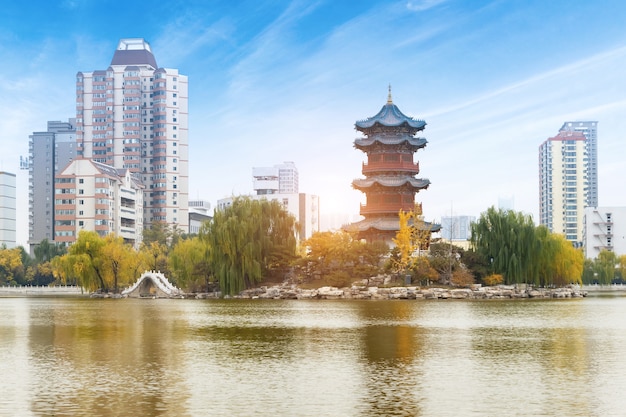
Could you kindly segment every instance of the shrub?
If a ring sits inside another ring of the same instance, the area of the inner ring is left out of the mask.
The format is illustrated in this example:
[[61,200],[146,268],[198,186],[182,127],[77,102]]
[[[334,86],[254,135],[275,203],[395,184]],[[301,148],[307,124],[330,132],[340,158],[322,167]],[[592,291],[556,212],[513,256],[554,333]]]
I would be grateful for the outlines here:
[[504,282],[503,276],[500,274],[492,274],[483,278],[483,284],[487,286],[493,286],[501,284]]
[[472,273],[468,270],[464,268],[460,268],[453,272],[452,277],[452,284],[456,286],[465,287],[469,287],[470,285],[475,283],[474,277]]

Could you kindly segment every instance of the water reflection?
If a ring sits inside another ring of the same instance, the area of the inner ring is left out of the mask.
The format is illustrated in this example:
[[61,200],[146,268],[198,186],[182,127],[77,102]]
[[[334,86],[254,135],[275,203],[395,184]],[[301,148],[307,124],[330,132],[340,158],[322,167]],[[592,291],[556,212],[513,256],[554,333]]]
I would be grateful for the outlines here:
[[432,301],[374,301],[140,300],[0,299],[0,415],[33,416],[321,416],[368,416],[391,415],[424,416],[509,415],[586,416],[620,415],[626,406],[622,392],[626,382],[626,363],[621,359],[626,340],[626,298],[596,297],[577,301]]
[[79,415],[88,410],[95,415],[103,416],[130,415],[181,415],[179,405],[187,391],[179,366],[180,352],[178,341],[184,331],[178,324],[176,318],[166,314],[167,310],[147,300],[117,302],[112,300],[85,300],[72,305],[59,304],[47,309],[32,307],[30,315],[29,349],[31,353],[30,374],[34,376],[32,383],[32,411],[38,415]]
[[359,404],[360,415],[369,416],[392,415],[420,415],[419,399],[416,394],[420,391],[420,374],[414,361],[421,355],[422,336],[418,327],[409,324],[415,313],[414,305],[398,301],[390,303],[366,302],[355,302],[354,307],[358,314],[360,326],[359,330],[361,342],[359,347],[361,360],[361,385],[364,389],[360,397]]

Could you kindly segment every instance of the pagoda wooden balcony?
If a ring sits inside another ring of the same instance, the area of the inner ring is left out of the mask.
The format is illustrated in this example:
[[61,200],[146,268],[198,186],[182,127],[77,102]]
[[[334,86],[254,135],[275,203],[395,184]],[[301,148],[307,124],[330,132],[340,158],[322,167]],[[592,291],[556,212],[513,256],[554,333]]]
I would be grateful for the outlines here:
[[360,204],[360,215],[383,214],[397,214],[401,208],[404,211],[412,211],[415,207],[415,203],[391,203],[375,204],[369,203],[371,204]]
[[362,162],[362,172],[364,175],[368,173],[380,171],[399,171],[408,172],[414,174],[419,174],[419,162],[415,163],[406,161],[382,161],[380,162],[368,162],[370,163]]

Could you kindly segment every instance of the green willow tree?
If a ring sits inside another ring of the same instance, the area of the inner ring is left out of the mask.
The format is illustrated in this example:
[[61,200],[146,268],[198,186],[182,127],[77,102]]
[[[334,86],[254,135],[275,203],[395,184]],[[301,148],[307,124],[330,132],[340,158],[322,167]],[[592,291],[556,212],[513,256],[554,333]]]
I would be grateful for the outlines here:
[[225,209],[216,211],[212,219],[203,225],[199,236],[211,249],[208,254],[209,264],[219,283],[223,295],[234,295],[262,280],[274,271],[284,269],[295,258],[296,248],[296,222],[294,217],[288,213],[278,201],[255,200],[245,197],[234,198],[233,204]]
[[531,217],[510,210],[506,211],[496,209],[491,206],[480,218],[476,223],[472,224],[472,237],[471,242],[476,252],[485,258],[489,263],[492,274],[502,274],[506,284],[523,283],[529,283],[542,286],[551,285],[564,285],[570,283],[582,283],[584,259],[582,252],[576,249],[567,241],[562,236],[550,233],[544,226],[535,227]]
[[496,209],[492,207],[480,215],[480,219],[471,226],[472,237],[471,242],[476,250],[489,260],[493,273],[500,273],[504,275],[506,283],[521,283],[535,280],[536,270],[533,266],[533,257],[537,252],[537,243],[535,233],[535,227],[531,217],[510,210],[506,211]]
[[618,257],[614,252],[606,250],[601,250],[594,262],[594,271],[595,271],[598,283],[602,285],[610,285],[615,277],[616,267],[618,264]]
[[212,272],[208,263],[210,255],[210,249],[207,243],[198,237],[192,237],[194,238],[182,239],[172,248],[168,257],[168,261],[169,269],[172,273],[178,286],[190,289],[199,287],[198,281],[202,279],[206,291],[209,291],[209,286],[212,276]]

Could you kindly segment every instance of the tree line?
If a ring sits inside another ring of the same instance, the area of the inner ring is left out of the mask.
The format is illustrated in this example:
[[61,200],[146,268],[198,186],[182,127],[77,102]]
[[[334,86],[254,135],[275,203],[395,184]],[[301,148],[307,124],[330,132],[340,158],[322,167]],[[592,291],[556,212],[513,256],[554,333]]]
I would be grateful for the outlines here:
[[582,251],[573,247],[563,236],[551,233],[543,226],[535,226],[530,217],[517,212],[489,208],[471,227],[471,249],[465,250],[449,243],[431,239],[419,206],[413,211],[399,213],[400,227],[391,250],[384,242],[364,242],[348,231],[318,232],[298,245],[297,240],[297,222],[278,201],[255,200],[242,197],[235,199],[230,207],[217,211],[212,219],[204,224],[197,235],[189,236],[162,223],[156,223],[145,229],[139,250],[115,235],[100,236],[95,232],[81,231],[75,243],[67,248],[43,240],[35,249],[33,258],[22,248],[0,249],[0,285],[47,285],[51,283],[76,284],[92,291],[117,292],[130,285],[146,270],[161,271],[180,288],[190,292],[220,291],[224,295],[234,295],[245,289],[266,283],[282,282],[286,279],[301,285],[316,285],[347,286],[358,280],[366,280],[381,274],[395,279],[395,284],[467,286],[474,283],[489,285],[525,283],[540,286],[559,286],[572,283],[607,284],[621,281],[626,272],[626,258],[604,250],[595,260],[585,260]]

